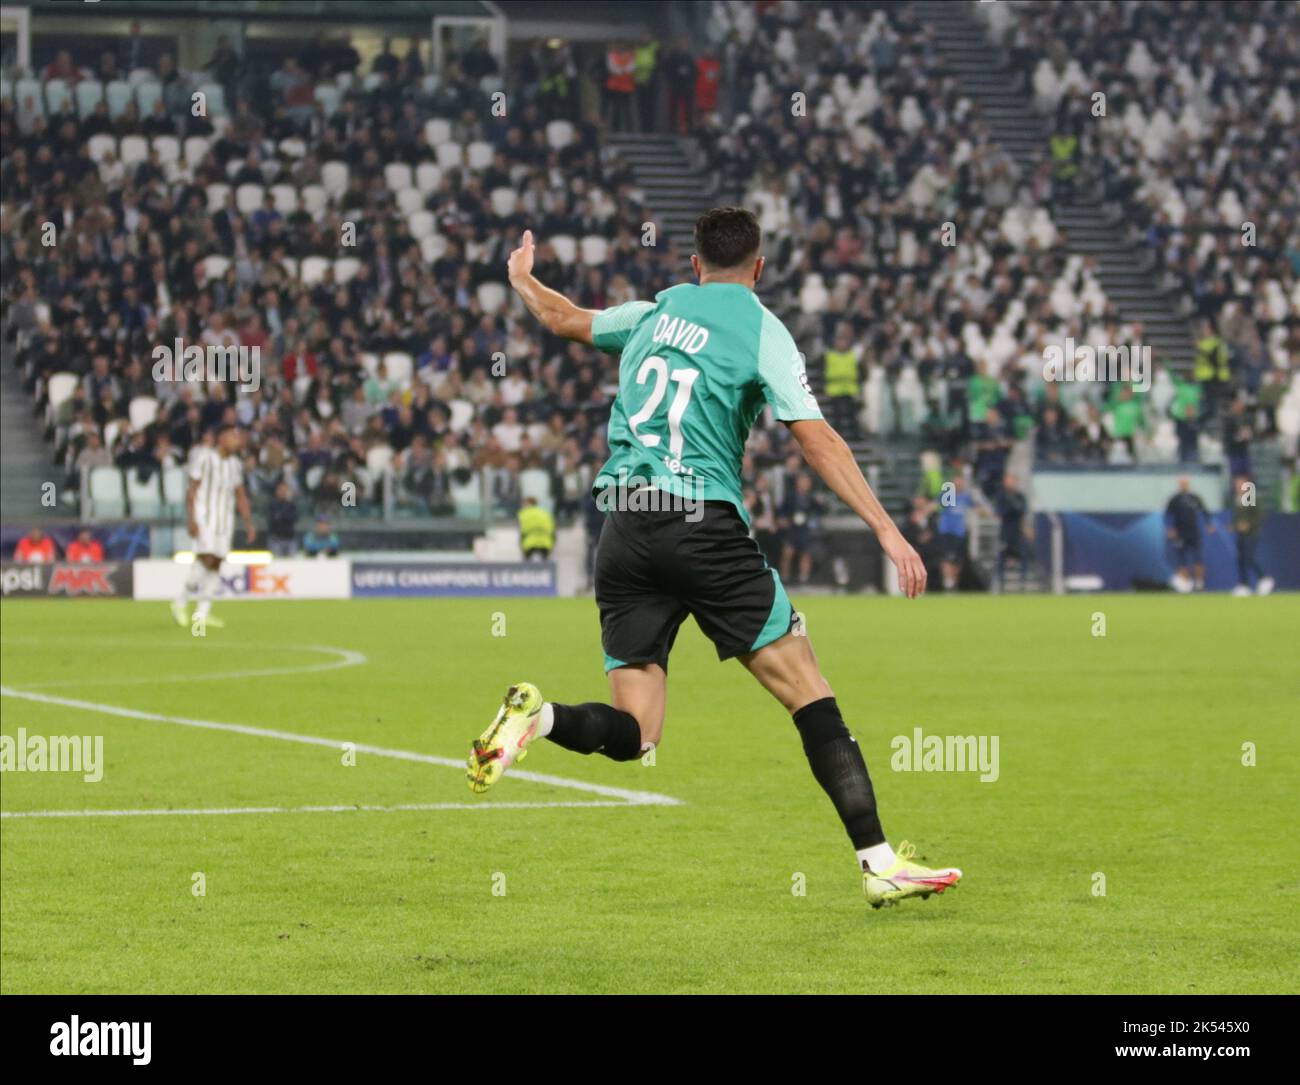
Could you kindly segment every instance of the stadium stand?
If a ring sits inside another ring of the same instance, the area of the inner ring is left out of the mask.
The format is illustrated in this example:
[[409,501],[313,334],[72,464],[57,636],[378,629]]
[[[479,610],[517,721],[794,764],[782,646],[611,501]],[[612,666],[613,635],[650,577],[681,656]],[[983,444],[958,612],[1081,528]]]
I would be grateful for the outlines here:
[[[526,226],[544,239],[538,265],[549,282],[597,308],[670,285],[676,252],[639,244],[646,211],[623,164],[543,86],[545,66],[525,85],[519,116],[494,122],[486,97],[500,80],[469,78],[462,55],[441,76],[413,77],[413,58],[357,81],[353,73],[287,56],[269,77],[266,97],[252,93],[257,73],[239,57],[216,57],[207,72],[181,72],[164,56],[157,67],[102,84],[65,51],[57,62],[58,78],[6,80],[2,111],[7,329],[68,489],[93,516],[153,516],[166,509],[158,483],[218,421],[236,420],[253,434],[247,464],[253,497],[261,508],[284,480],[304,507],[337,507],[346,482],[356,486],[356,514],[482,516],[489,494],[495,516],[511,516],[521,474],[569,517],[601,458],[611,384],[594,352],[540,339],[520,309],[507,307],[504,260]],[[260,386],[237,393],[233,383],[154,381],[154,346],[192,340],[204,345],[261,349]],[[205,95],[207,116],[191,116],[191,94]],[[53,222],[57,244],[42,243],[45,224]]]
[[[1150,4],[1045,5],[909,4],[793,6],[717,2],[711,14],[715,48],[724,58],[724,111],[695,125],[701,149],[718,183],[758,211],[772,245],[766,298],[805,345],[812,380],[844,428],[864,435],[856,447],[897,513],[916,488],[929,498],[955,473],[963,473],[994,501],[1007,466],[1023,478],[1036,461],[1084,465],[1228,464],[1241,424],[1225,406],[1245,396],[1250,435],[1273,470],[1264,482],[1268,501],[1279,500],[1281,460],[1294,461],[1300,419],[1295,272],[1300,260],[1292,186],[1294,109],[1287,87],[1294,79],[1295,5],[1267,5],[1275,37],[1238,12],[1225,42],[1200,51],[1194,74],[1173,43],[1216,35],[1222,6]],[[1046,384],[1045,351],[1069,343],[1153,346],[1151,389],[1127,391],[1122,383]],[[1151,123],[1161,132],[1172,115],[1200,119],[1196,137],[1156,144],[1138,101],[1163,101]],[[1254,208],[1267,243],[1240,247],[1244,201]],[[1113,122],[1090,125],[1091,91],[1110,89]],[[1137,224],[1116,246],[1099,243],[1092,222]],[[1080,135],[1065,171],[1052,158],[1056,134]],[[1115,59],[1085,74],[1069,62],[1082,38],[1089,56]],[[1141,287],[1154,278],[1171,300],[1150,308]],[[921,471],[923,449],[939,451],[947,469]],[[989,42],[980,42],[977,16],[988,21]],[[1127,62],[1115,43],[1137,41]]]
[[[753,207],[769,240],[762,295],[803,345],[813,386],[896,516],[958,474],[995,502],[1006,469],[1026,478],[1036,463],[1106,466],[1229,463],[1244,440],[1275,504],[1300,434],[1300,243],[1294,190],[1296,5],[1162,4],[712,3],[707,8],[707,40],[660,49],[633,110],[592,99],[584,65],[568,45],[518,44],[508,73],[477,43],[437,72],[386,51],[365,70],[354,49],[319,39],[272,62],[239,55],[223,38],[204,70],[181,71],[167,54],[149,66],[98,64],[64,50],[37,73],[5,71],[0,91],[5,327],[68,490],[91,516],[174,514],[167,481],[214,423],[233,419],[251,430],[248,472],[259,509],[287,482],[304,515],[356,492],[344,516],[507,520],[530,494],[568,523],[582,515],[614,387],[599,354],[543,336],[507,291],[504,259],[525,226],[540,236],[539,276],[592,308],[650,295],[682,277],[690,220],[703,198]],[[744,465],[754,523],[774,558],[803,467],[781,425],[756,429]],[[1069,343],[1154,345],[1152,386],[1045,382],[1045,354]],[[261,349],[259,388],[153,380],[152,349],[178,341]],[[489,96],[507,84],[523,105],[495,118]],[[646,222],[665,226],[660,245],[643,243]],[[1105,116],[1093,115],[1098,87],[1107,95]]]

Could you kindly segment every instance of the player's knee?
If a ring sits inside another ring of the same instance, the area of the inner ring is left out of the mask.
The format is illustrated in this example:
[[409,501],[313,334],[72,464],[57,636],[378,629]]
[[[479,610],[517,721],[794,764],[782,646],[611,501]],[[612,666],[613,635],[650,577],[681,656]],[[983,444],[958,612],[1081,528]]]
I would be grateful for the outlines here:
[[784,706],[793,716],[805,707],[821,701],[834,699],[833,691],[814,662],[791,677],[791,681],[776,691]]
[[640,757],[647,747],[657,747],[661,741],[663,726],[663,715],[645,711],[629,710],[629,714],[636,720],[638,735],[638,751],[635,757]]
[[621,724],[610,729],[604,747],[600,752],[611,760],[623,762],[637,760],[643,755],[646,741],[654,742],[643,737],[643,728],[636,714],[624,708],[615,708]]
[[637,752],[621,759],[630,760],[640,756],[641,748],[646,744],[658,746],[662,734],[664,719],[663,707],[638,703],[638,698],[623,699],[616,696],[613,700],[613,707],[635,724],[636,742]]

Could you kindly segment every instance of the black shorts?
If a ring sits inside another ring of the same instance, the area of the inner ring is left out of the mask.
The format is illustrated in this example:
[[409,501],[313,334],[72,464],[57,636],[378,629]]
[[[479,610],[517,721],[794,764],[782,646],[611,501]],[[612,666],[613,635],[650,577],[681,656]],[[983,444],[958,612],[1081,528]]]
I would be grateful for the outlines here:
[[938,533],[937,538],[937,544],[941,561],[953,564],[959,564],[963,562],[966,555],[966,537],[945,533]]
[[1029,557],[1029,550],[1028,541],[1021,533],[1013,536],[1003,536],[1000,542],[1000,555],[1004,557],[1013,557],[1021,561],[1027,561]]
[[678,630],[688,615],[693,616],[702,632],[713,641],[720,660],[755,650],[790,632],[796,616],[777,572],[770,568],[736,509],[728,502],[708,501],[699,504],[700,518],[691,523],[683,511],[615,511],[608,514],[598,543],[595,565],[595,594],[599,609],[606,671],[629,664],[653,662],[665,667]]
[[1199,535],[1192,537],[1178,536],[1174,541],[1174,550],[1179,567],[1203,564],[1202,540]]

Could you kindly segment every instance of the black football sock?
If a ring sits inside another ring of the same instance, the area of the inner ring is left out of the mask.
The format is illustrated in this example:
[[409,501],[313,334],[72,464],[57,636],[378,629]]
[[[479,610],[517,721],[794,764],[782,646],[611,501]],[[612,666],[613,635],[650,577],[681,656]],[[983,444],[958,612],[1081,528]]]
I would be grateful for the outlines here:
[[858,745],[844,723],[835,699],[828,697],[808,704],[792,715],[802,739],[805,752],[815,777],[832,801],[856,851],[886,842],[886,838],[878,817],[875,796],[865,762]]
[[635,717],[627,712],[602,703],[589,703],[570,705],[552,703],[553,721],[548,738],[564,748],[584,754],[599,753],[615,761],[629,761],[638,759],[643,752],[640,727]]

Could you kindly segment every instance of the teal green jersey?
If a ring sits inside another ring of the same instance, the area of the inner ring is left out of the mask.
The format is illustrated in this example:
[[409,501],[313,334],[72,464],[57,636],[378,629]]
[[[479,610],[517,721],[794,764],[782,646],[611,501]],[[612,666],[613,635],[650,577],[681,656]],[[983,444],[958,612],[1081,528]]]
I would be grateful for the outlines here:
[[747,523],[741,484],[743,451],[750,429],[766,404],[781,422],[822,418],[808,382],[803,359],[786,327],[743,284],[713,283],[704,285],[682,284],[660,292],[653,301],[630,302],[602,311],[592,319],[593,346],[611,353],[621,352],[618,394],[612,408],[608,431],[609,458],[594,483],[593,494],[607,506],[610,487],[626,490],[648,485],[689,500],[724,500],[733,503]]

